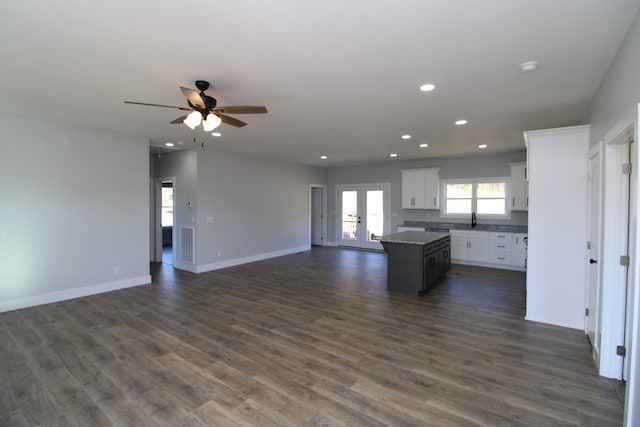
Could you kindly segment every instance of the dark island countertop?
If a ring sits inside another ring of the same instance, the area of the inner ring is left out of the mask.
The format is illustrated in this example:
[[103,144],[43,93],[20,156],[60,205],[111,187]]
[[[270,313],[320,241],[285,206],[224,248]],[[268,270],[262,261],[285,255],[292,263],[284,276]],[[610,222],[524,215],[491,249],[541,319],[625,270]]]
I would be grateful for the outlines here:
[[436,232],[428,231],[430,232],[410,231],[402,232],[381,236],[379,240],[384,243],[398,243],[403,244],[426,245],[438,240],[448,237],[451,234],[447,232]]

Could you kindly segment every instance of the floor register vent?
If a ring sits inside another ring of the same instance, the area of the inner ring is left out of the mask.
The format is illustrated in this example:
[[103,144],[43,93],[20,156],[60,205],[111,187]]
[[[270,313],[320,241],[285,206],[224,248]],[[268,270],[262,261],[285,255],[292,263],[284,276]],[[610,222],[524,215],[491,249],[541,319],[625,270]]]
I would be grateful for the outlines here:
[[191,264],[195,263],[195,228],[192,226],[180,226],[180,260]]

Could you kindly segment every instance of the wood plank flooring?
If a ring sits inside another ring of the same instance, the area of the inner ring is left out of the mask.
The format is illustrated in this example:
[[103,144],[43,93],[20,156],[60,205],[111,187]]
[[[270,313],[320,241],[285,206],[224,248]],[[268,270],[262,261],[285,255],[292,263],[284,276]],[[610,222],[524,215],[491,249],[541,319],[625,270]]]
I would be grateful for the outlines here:
[[153,284],[64,302],[0,314],[0,425],[145,426],[389,426],[621,426],[623,410],[612,381],[597,376],[583,332],[524,321],[525,273],[454,265],[447,278],[420,298],[386,293],[386,254],[330,248],[315,248],[311,251],[196,275],[158,264],[152,265]]

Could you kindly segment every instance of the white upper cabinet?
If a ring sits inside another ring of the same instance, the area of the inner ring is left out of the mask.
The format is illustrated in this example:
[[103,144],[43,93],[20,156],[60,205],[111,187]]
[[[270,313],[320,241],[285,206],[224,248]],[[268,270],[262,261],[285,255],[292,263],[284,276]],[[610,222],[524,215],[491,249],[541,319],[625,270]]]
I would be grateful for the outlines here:
[[425,203],[428,209],[439,209],[440,206],[439,201],[440,199],[439,194],[440,188],[439,173],[439,169],[436,168],[432,169],[425,169]]
[[513,210],[524,211],[528,210],[528,191],[527,168],[527,164],[523,162],[521,163],[510,163],[511,169],[511,198],[510,209]]
[[439,209],[439,168],[431,168],[429,169],[414,169],[402,170],[402,209]]

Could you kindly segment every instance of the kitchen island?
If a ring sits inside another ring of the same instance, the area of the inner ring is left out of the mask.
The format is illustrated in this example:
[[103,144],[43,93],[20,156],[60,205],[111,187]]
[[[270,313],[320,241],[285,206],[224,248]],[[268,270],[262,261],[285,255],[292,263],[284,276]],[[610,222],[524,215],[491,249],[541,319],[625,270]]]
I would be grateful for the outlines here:
[[444,276],[450,268],[450,233],[440,232],[406,231],[384,236],[379,239],[387,254],[387,291],[416,295],[426,290]]

